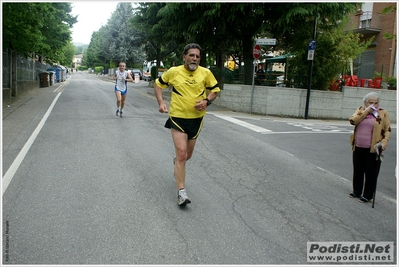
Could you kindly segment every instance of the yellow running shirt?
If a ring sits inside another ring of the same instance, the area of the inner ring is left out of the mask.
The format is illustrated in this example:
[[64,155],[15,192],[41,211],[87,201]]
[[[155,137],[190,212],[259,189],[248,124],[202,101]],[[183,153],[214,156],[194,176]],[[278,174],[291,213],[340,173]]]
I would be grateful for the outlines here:
[[206,90],[210,90],[212,92],[220,92],[220,88],[218,87],[218,83],[213,74],[209,69],[200,66],[194,71],[186,70],[183,64],[182,66],[173,67],[162,74],[162,76],[155,81],[160,88],[165,89],[169,87],[169,85],[173,86],[169,111],[169,116],[180,118],[198,118],[202,117],[206,114],[206,110],[199,111],[194,108],[197,100],[203,100],[207,97]]

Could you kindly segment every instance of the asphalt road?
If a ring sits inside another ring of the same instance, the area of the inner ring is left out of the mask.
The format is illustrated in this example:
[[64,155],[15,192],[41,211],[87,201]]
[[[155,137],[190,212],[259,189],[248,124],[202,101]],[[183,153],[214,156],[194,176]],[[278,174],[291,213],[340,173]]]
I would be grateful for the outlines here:
[[74,73],[68,81],[41,89],[3,111],[3,264],[90,264],[94,265],[179,264],[307,264],[307,242],[335,242],[386,241],[396,243],[397,216],[396,193],[396,128],[395,124],[380,174],[375,208],[347,197],[351,187],[351,151],[348,138],[352,129],[348,122],[276,118],[238,113],[210,105],[192,160],[188,161],[186,188],[192,203],[183,208],[177,206],[172,160],[174,152],[170,132],[163,127],[167,114],[159,114],[156,100],[146,82],[130,85],[123,118],[115,117],[115,99],[112,83],[106,79],[84,73]]

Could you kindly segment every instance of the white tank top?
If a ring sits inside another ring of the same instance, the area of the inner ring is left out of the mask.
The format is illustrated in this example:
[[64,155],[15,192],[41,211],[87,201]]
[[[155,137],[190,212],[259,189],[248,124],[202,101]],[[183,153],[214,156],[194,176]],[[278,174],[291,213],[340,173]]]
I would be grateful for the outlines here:
[[123,78],[125,78],[125,80],[127,76],[127,72],[126,71],[122,72],[119,71],[121,70],[117,70],[116,73],[117,78],[116,81],[116,87],[118,90],[125,91],[127,88],[127,81],[122,79]]

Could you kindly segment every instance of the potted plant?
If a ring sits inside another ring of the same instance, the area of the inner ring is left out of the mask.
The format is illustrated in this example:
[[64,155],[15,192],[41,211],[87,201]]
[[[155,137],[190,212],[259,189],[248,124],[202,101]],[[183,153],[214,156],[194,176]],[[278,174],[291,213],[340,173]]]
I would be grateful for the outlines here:
[[397,81],[396,77],[392,76],[388,76],[386,79],[386,81],[388,85],[388,90],[396,90],[397,82]]

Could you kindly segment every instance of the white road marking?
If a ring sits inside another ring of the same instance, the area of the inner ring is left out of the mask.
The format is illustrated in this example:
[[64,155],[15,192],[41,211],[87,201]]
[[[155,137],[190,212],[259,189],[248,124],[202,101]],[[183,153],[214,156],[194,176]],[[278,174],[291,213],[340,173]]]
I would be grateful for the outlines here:
[[305,129],[310,131],[291,131],[277,132],[258,126],[251,124],[235,118],[231,116],[222,115],[215,113],[208,112],[208,114],[211,114],[217,117],[235,124],[246,128],[258,133],[263,134],[298,134],[321,133],[349,133],[353,131],[342,128],[340,129],[335,126],[321,125],[313,124],[309,124],[287,123],[287,124]]
[[3,177],[2,182],[2,195],[4,194],[15,174],[25,157],[29,150],[31,146],[40,132],[50,114],[58,99],[61,94],[62,93],[58,93],[57,95],[50,106],[40,122],[18,155],[15,159],[12,164]]
[[225,120],[241,126],[249,129],[256,132],[261,133],[268,133],[272,132],[272,131],[246,122],[239,120],[229,116],[225,116],[221,115],[213,114],[215,116]]

